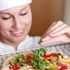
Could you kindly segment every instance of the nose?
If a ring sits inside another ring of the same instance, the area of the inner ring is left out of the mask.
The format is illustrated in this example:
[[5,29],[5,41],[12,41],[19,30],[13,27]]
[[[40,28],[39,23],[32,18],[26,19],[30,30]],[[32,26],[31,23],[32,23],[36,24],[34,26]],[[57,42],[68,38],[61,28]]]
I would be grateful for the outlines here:
[[13,26],[16,30],[17,29],[21,28],[22,24],[22,23],[19,17],[15,17],[14,19]]

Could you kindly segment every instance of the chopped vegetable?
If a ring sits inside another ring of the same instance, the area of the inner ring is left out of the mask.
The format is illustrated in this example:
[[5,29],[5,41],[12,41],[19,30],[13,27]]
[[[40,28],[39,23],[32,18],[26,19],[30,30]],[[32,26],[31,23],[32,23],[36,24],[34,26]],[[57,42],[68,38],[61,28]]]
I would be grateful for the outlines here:
[[[70,60],[65,60],[63,55],[61,53],[51,52],[53,53],[48,53],[48,51],[44,48],[40,48],[35,50],[31,52],[34,52],[29,54],[23,55],[25,54],[19,54],[14,57],[9,63],[9,70],[20,70],[20,68],[26,67],[27,69],[27,67],[32,69],[39,70],[68,70],[68,64],[69,66],[70,64],[69,64]],[[68,62],[67,63],[67,61],[68,61]]]

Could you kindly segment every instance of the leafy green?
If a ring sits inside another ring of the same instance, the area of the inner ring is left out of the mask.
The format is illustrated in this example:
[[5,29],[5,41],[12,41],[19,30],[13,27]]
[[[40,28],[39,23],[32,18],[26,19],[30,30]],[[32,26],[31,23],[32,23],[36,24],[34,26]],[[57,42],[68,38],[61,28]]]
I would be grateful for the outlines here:
[[23,65],[21,61],[22,61],[24,57],[21,53],[19,56],[19,54],[14,57],[16,58],[11,61],[10,62],[11,65],[17,65],[22,66]]
[[47,66],[51,63],[47,60],[44,60],[42,56],[45,54],[46,54],[46,50],[43,48],[41,48],[36,50],[35,49],[34,54],[32,64],[35,69],[38,70],[38,69],[43,70],[47,70],[46,66]]
[[35,49],[34,53],[40,55],[38,56],[43,56],[46,52],[46,51],[44,48],[40,48],[36,50]]

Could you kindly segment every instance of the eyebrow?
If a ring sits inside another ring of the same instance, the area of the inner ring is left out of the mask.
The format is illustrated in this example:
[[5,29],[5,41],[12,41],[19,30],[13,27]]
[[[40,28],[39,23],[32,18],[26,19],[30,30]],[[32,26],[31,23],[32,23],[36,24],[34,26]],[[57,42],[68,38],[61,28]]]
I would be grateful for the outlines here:
[[[11,15],[11,14],[6,12],[0,11],[0,14],[6,14]],[[26,6],[20,10],[20,12],[26,8],[28,7],[28,5]]]

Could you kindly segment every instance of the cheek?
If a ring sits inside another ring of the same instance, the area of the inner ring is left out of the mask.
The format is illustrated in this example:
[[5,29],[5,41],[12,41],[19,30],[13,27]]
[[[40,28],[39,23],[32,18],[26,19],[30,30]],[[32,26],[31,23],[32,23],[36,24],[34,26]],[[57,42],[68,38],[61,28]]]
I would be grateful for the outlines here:
[[4,23],[0,23],[0,30],[6,30],[10,28],[11,27],[10,24]]
[[29,14],[25,16],[22,20],[23,20],[23,23],[30,24],[32,23],[32,16],[29,12]]
[[0,23],[0,30],[4,29],[5,27],[6,26],[2,23]]
[[30,13],[27,17],[29,18],[27,19],[29,23],[32,23],[32,15]]
[[25,18],[27,25],[26,32],[28,33],[31,27],[32,23],[32,16],[28,15],[26,19]]
[[27,25],[25,29],[25,32],[27,35],[30,30],[32,24],[32,20],[29,16],[28,20],[26,17],[26,21]]

